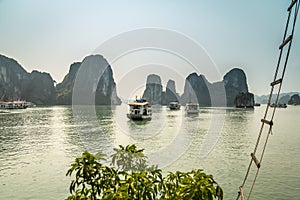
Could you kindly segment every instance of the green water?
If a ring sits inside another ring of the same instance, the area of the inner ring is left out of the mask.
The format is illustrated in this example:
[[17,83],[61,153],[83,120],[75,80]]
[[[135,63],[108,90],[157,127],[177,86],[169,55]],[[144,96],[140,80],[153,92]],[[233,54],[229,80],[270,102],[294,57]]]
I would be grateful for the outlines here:
[[[179,111],[170,111],[165,107],[153,106],[153,119],[148,122],[133,122],[126,119],[127,105],[113,107],[96,107],[96,111],[83,108],[75,110],[71,107],[63,106],[32,108],[24,110],[0,111],[0,199],[64,199],[69,195],[68,188],[71,179],[65,175],[74,158],[80,155],[84,149],[94,152],[102,151],[107,154],[111,153],[113,147],[119,144],[125,145],[135,143],[140,148],[144,148],[152,164],[159,164],[165,172],[179,170],[184,171],[202,167],[208,173],[212,173],[225,192],[225,199],[235,199],[238,188],[242,182],[250,160],[250,154],[253,150],[265,108],[264,106],[249,110],[229,108],[201,108],[200,116],[186,116],[183,108]],[[252,199],[299,199],[300,193],[300,106],[290,106],[285,109],[278,109],[274,121],[273,134],[270,138],[257,181],[253,191]],[[252,171],[249,179],[253,178]]]

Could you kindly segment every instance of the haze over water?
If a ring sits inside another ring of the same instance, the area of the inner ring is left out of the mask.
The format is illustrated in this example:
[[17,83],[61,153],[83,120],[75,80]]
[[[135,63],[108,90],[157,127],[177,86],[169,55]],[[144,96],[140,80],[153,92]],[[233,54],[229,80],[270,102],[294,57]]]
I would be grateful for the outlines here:
[[[203,168],[206,173],[211,173],[224,190],[224,199],[235,199],[238,189],[242,182],[250,160],[250,154],[253,150],[261,123],[260,122],[266,106],[257,107],[253,110],[249,110],[230,108],[202,108],[199,116],[190,117],[185,115],[183,107],[180,111],[170,111],[165,107],[157,106],[153,107],[153,119],[145,123],[136,123],[126,119],[127,105],[122,104],[121,106],[111,107],[97,106],[95,122],[83,114],[81,118],[74,118],[72,107],[66,106],[40,107],[23,110],[1,111],[0,116],[0,199],[65,199],[69,194],[68,190],[71,179],[65,175],[71,163],[86,149],[94,153],[98,150],[110,155],[113,146],[136,143],[139,148],[145,148],[145,153],[150,157],[161,151],[163,156],[170,154],[170,158],[164,157],[152,157],[151,164],[160,163],[164,164],[163,172],[179,170],[186,171],[195,168]],[[300,141],[298,117],[300,113],[300,106],[290,106],[285,109],[278,109],[275,117],[273,130],[253,193],[252,199],[298,199],[300,188]],[[211,124],[211,120],[214,115],[221,115],[225,112],[225,119],[223,127],[219,133],[219,140],[211,152],[204,158],[199,157],[200,149],[207,136],[207,131]]]

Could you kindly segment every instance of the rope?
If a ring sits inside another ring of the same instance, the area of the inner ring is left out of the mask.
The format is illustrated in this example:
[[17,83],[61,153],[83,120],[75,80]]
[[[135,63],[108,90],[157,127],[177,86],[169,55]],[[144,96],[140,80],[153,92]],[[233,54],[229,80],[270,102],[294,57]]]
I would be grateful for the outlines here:
[[[247,199],[250,199],[254,186],[256,182],[261,164],[267,145],[269,137],[272,133],[273,121],[278,104],[279,98],[286,69],[291,48],[295,27],[299,8],[299,4],[298,0],[292,0],[292,1],[288,9],[288,16],[285,29],[282,43],[279,48],[280,48],[280,52],[279,57],[276,68],[273,81],[271,84],[271,89],[270,94],[268,99],[268,103],[262,120],[262,124],[260,129],[253,153],[251,153],[251,159],[248,167],[242,184],[239,189],[238,195],[236,200],[238,200],[240,196],[242,200],[244,200],[244,196],[243,189],[245,185],[248,178],[251,167],[254,159],[257,166],[257,169],[252,183],[249,191]],[[268,132],[266,137],[260,157],[259,163],[255,156],[259,145],[264,127],[265,124],[268,124],[269,126]],[[272,113],[270,121],[266,120],[271,103],[272,98],[275,86],[275,85],[279,84],[278,91],[276,95],[275,105]],[[283,67],[283,70],[280,79],[277,79],[282,57],[284,47],[288,44],[289,43],[287,52]],[[293,9],[294,7],[294,16],[292,28],[290,36],[287,37],[288,30]]]

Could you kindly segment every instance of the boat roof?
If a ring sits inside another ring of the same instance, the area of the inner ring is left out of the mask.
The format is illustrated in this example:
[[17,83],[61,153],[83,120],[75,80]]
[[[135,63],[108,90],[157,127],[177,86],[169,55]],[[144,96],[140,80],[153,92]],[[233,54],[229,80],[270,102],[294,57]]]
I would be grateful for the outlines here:
[[149,102],[132,102],[127,105],[133,106],[135,105],[138,106],[142,106],[149,105]]

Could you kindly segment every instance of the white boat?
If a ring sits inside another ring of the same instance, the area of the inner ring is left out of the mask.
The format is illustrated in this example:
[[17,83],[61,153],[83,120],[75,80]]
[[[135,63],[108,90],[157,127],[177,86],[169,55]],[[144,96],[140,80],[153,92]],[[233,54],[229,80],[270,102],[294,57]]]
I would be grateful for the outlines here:
[[138,99],[128,104],[130,106],[129,111],[129,112],[127,115],[128,118],[132,120],[151,120],[152,116],[152,111],[151,104],[144,99]]
[[175,102],[170,102],[169,105],[170,110],[179,110],[181,106],[180,105],[178,101],[173,101]]
[[32,106],[32,103],[31,102],[23,101],[16,101],[8,102],[0,101],[0,109],[25,109]]
[[9,109],[9,102],[6,102],[0,101],[0,109]]
[[186,109],[186,113],[189,114],[198,114],[199,112],[199,105],[196,103],[187,103],[185,109]]

